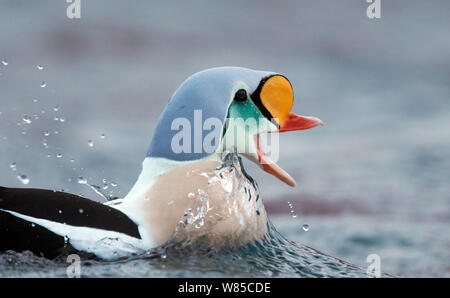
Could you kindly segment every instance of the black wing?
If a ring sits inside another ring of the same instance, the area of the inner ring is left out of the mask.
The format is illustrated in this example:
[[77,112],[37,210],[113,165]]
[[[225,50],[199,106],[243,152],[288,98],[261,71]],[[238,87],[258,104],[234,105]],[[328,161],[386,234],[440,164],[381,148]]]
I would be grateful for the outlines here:
[[141,238],[136,224],[128,217],[118,210],[84,198],[67,193],[36,189],[20,189],[0,187],[0,251],[11,250],[20,251],[29,250],[38,255],[43,255],[47,257],[53,257],[64,251],[67,247],[63,237],[52,232],[43,227],[35,225],[8,212],[9,211],[36,218],[48,220],[73,226],[87,227],[119,232],[137,238]]

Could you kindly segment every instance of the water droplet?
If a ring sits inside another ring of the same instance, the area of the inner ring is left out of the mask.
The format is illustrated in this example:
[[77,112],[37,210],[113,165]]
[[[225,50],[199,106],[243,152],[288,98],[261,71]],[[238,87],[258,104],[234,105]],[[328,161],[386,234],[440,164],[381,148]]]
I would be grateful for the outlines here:
[[65,122],[65,118],[63,117],[62,116],[59,120],[61,121],[59,122]]
[[36,225],[33,223],[31,223],[31,227],[35,227]]
[[42,81],[40,85],[41,88],[45,88],[47,85],[48,84],[44,81]]
[[112,182],[109,184],[113,187],[117,187],[118,184],[114,182]]
[[50,132],[48,130],[44,132],[44,136],[49,136],[50,134]]
[[16,163],[17,162],[11,162],[10,167],[13,171],[15,171],[17,166]]
[[23,117],[23,121],[28,124],[32,122],[31,119],[31,117],[27,115],[24,115]]
[[38,65],[36,66],[38,70],[42,70],[45,68],[41,65]]
[[37,103],[39,100],[36,98],[35,97],[32,101],[35,103]]
[[62,210],[58,210],[58,213],[61,214],[62,214]]
[[308,224],[304,224],[302,227],[302,228],[305,232],[309,231],[310,227]]
[[83,214],[84,212],[84,210],[80,208],[79,211],[80,214]]
[[53,109],[56,113],[60,108],[60,107],[61,106],[57,105],[53,107]]
[[196,221],[195,225],[194,223],[194,228],[199,229],[202,227],[203,227],[204,223],[204,219],[202,217],[200,220]]
[[75,162],[75,159],[71,158],[73,159],[70,159],[70,162],[73,163]]
[[81,176],[79,177],[78,178],[78,183],[81,184],[87,184],[87,179]]
[[55,156],[58,158],[62,158],[64,156],[60,153],[59,153]]
[[18,175],[17,177],[19,180],[20,181],[24,184],[26,185],[27,184],[31,181],[30,180],[27,176],[22,174],[23,175]]
[[189,198],[194,198],[195,197],[195,193],[193,192],[189,192],[188,195]]
[[88,140],[88,143],[89,147],[93,147],[94,146],[94,142],[92,140]]
[[5,59],[3,59],[2,62],[3,65],[6,66],[9,64],[7,60]]
[[59,121],[59,117],[55,116],[54,119],[54,121]]
[[105,134],[101,134],[100,138],[101,136],[101,139],[105,139],[106,135],[105,137]]

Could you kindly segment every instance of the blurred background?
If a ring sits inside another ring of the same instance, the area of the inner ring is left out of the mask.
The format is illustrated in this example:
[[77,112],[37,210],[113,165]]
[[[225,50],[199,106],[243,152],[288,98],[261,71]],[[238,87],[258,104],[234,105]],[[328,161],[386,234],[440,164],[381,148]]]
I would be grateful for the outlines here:
[[289,78],[295,90],[295,113],[320,117],[325,123],[324,127],[281,135],[280,165],[298,181],[298,188],[290,188],[247,162],[248,171],[258,182],[271,219],[279,231],[287,238],[363,267],[369,254],[379,254],[383,271],[404,276],[450,276],[450,1],[381,1],[381,19],[368,19],[366,0],[328,1],[141,1],[81,0],[81,19],[70,19],[66,17],[67,1],[1,1],[0,8],[0,186],[27,187],[63,190],[99,201],[105,201],[87,186],[77,182],[82,176],[108,196],[124,196],[136,180],[158,117],[173,92],[189,75],[206,68],[229,65],[281,72]]

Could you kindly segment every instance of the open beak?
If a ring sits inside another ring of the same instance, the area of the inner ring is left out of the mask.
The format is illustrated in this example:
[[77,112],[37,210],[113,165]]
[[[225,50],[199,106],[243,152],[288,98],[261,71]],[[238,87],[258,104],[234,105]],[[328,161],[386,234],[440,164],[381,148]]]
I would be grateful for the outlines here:
[[[259,163],[264,171],[276,177],[285,183],[292,187],[296,186],[295,180],[284,170],[273,161],[270,157],[266,155],[261,145],[260,146],[259,134],[255,135],[255,139]],[[291,131],[300,130],[304,130],[312,128],[319,125],[323,125],[323,123],[320,119],[315,117],[301,116],[290,112],[288,117],[278,131],[272,131],[269,133],[275,133]]]
[[[301,116],[291,112],[290,111],[293,105],[293,93],[292,88],[288,80],[282,76],[277,75],[268,79],[262,88],[260,95],[262,103],[273,116],[279,124],[279,130],[275,131],[269,131],[269,133],[278,133],[283,132],[309,129],[324,124],[320,119],[315,117]],[[290,186],[295,187],[297,182],[284,170],[275,163],[270,157],[266,155],[260,143],[259,133],[255,135],[255,140],[259,164],[264,171],[276,177]]]

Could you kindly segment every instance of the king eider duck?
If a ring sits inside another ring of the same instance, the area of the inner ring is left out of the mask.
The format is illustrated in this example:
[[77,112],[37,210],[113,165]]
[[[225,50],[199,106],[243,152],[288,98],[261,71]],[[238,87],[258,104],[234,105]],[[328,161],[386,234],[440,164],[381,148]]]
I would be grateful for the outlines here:
[[[206,173],[212,173],[221,167],[223,151],[235,152],[258,164],[263,170],[291,186],[296,184],[293,178],[276,164],[264,151],[260,143],[260,134],[275,134],[281,132],[307,129],[323,124],[319,118],[299,116],[291,112],[293,105],[293,89],[288,79],[281,74],[238,67],[218,67],[196,73],[183,82],[173,95],[159,118],[137,182],[124,198],[103,204],[71,194],[49,190],[8,188],[0,187],[0,250],[29,251],[41,256],[53,258],[64,252],[67,248],[92,253],[103,259],[112,259],[122,256],[129,251],[146,251],[162,246],[171,239],[180,220],[188,211],[198,209],[199,196],[207,197],[206,219],[203,223],[201,241],[222,244],[233,241],[242,244],[263,238],[267,228],[266,212],[255,211],[262,200],[247,200],[233,185],[234,176],[224,176],[219,179],[210,179]],[[240,211],[239,218],[226,216],[230,206]],[[185,234],[195,234],[197,229],[186,229]],[[224,182],[231,182],[231,187],[224,187]]]

